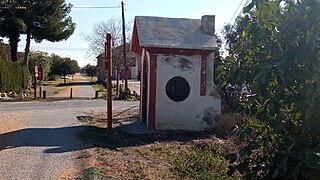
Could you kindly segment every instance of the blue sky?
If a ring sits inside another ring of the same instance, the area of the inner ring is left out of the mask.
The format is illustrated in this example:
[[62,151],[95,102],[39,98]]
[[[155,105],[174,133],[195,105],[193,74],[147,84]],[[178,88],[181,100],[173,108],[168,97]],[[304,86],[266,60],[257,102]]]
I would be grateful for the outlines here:
[[[130,20],[133,21],[134,17],[138,15],[149,16],[171,17],[184,18],[200,19],[202,15],[216,15],[216,31],[220,31],[224,24],[229,23],[233,15],[242,1],[242,8],[245,1],[241,0],[161,0],[124,0],[126,12],[125,13],[126,21]],[[102,21],[106,21],[111,18],[121,18],[121,8],[111,9],[79,9],[73,8],[70,15],[75,23],[77,27],[73,35],[68,40],[54,43],[43,41],[41,44],[32,42],[31,46],[31,50],[38,50],[57,54],[64,57],[69,57],[78,61],[79,65],[83,66],[89,63],[94,64],[96,63],[94,57],[88,57],[87,51],[88,47],[87,42],[83,38],[81,34],[90,34],[93,29],[93,25]],[[74,7],[101,6],[119,6],[122,1],[108,0],[66,0],[66,2],[73,4]],[[19,44],[19,50],[23,52],[25,44],[25,36],[21,36],[21,40]]]

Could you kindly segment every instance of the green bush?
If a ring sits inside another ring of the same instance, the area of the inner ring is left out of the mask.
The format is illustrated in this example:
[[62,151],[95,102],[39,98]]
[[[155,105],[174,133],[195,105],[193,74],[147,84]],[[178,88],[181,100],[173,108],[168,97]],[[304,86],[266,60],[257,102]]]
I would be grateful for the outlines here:
[[28,80],[29,74],[28,67],[23,64],[24,63],[19,62],[15,62],[1,61],[0,59],[0,85],[5,85],[1,88],[6,92],[10,91],[14,91],[18,92],[22,90],[23,89],[27,88],[28,84]]
[[189,151],[185,154],[178,155],[175,161],[175,168],[180,176],[189,178],[194,179],[227,179],[226,172],[228,163],[223,157],[219,155],[215,152],[217,147],[213,147],[212,144],[204,147],[199,147],[195,146]]
[[238,18],[235,23],[236,27],[230,26],[226,29],[226,37],[230,55],[222,61],[217,70],[222,70],[218,75],[222,91],[230,85],[238,87],[247,86],[252,93],[245,98],[238,98],[239,113],[245,114],[244,125],[239,130],[239,141],[243,145],[240,151],[230,156],[230,174],[234,171],[240,172],[245,179],[319,179],[320,175],[320,113],[319,109],[320,103],[320,35],[319,18],[320,0],[287,1],[254,0],[243,9],[243,16]]

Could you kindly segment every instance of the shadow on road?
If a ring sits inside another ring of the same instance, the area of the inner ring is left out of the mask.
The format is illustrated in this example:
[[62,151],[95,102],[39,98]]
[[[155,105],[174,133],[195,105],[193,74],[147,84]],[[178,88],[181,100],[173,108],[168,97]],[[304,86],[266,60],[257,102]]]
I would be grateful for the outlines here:
[[4,149],[10,149],[20,147],[48,147],[42,152],[47,153],[61,153],[82,150],[97,147],[113,149],[124,147],[139,146],[155,142],[170,141],[174,141],[185,142],[196,139],[212,136],[212,133],[202,133],[188,132],[174,131],[158,132],[142,135],[136,135],[128,134],[121,130],[121,127],[114,128],[112,135],[107,134],[107,129],[94,126],[73,126],[75,127],[52,128],[30,128],[24,129],[2,134],[0,134],[0,151]]
[[152,133],[144,134],[135,134],[127,133],[123,130],[125,126],[120,126],[112,129],[112,135],[107,134],[107,128],[99,128],[93,126],[84,130],[81,134],[80,138],[85,142],[89,142],[95,147],[106,148],[114,150],[114,149],[126,147],[133,147],[140,146],[148,144],[151,144],[155,142],[187,142],[198,139],[203,138],[211,137],[213,135],[212,132],[206,132],[198,133],[200,132],[180,131],[153,131]]
[[80,82],[69,82],[65,84],[63,83],[61,83],[55,86],[57,87],[72,86],[88,86],[92,85],[92,83],[87,81],[83,82],[79,81]]
[[18,147],[47,147],[49,148],[43,151],[46,153],[60,153],[80,150],[85,149],[92,147],[88,143],[84,142],[80,142],[77,137],[80,133],[88,128],[92,129],[94,127],[84,126],[73,126],[75,127],[51,128],[28,128],[10,132],[2,134],[0,134],[0,150],[6,149],[10,149]]

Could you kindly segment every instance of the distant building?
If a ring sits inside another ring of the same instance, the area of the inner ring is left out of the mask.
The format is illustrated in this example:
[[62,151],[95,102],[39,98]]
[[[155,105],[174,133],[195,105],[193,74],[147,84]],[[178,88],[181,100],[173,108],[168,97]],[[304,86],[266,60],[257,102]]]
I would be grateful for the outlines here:
[[2,39],[0,42],[0,59],[3,60],[7,61],[11,61],[11,56],[10,49],[11,49],[9,45],[2,42]]
[[[118,73],[117,69],[114,67],[114,63],[116,62],[113,63],[112,72],[112,79],[117,79],[117,75],[119,75],[119,80],[124,79],[125,75],[125,71],[123,66],[122,65],[121,61],[118,60],[118,58],[122,58],[123,57],[122,52],[123,54],[123,47],[122,45],[114,48],[113,47],[112,53],[113,51],[113,61],[118,61],[117,62],[117,64],[120,68]],[[128,79],[136,79],[138,74],[137,68],[136,65],[136,56],[130,52],[129,53],[127,56],[127,61],[128,69],[127,76],[128,74]],[[98,81],[105,81],[106,79],[106,60],[105,55],[106,54],[102,53],[100,55],[96,57],[98,62],[97,65]],[[127,44],[127,48],[129,49],[130,44]]]
[[40,55],[45,57],[49,57],[49,53],[47,52],[42,51],[38,50],[30,52],[33,54]]
[[137,16],[135,18],[132,39],[131,50],[141,56],[140,62],[141,68],[141,82],[140,121],[146,124],[148,128],[159,130],[183,130],[200,131],[212,129],[220,116],[221,106],[221,99],[213,83],[213,69],[215,52],[218,48],[217,41],[215,34],[215,16],[204,16],[200,19],[171,18],[157,17]]
[[[3,43],[3,40],[0,40],[0,60],[11,61],[11,48],[9,44]],[[24,52],[17,52],[18,60],[23,60],[24,58]]]

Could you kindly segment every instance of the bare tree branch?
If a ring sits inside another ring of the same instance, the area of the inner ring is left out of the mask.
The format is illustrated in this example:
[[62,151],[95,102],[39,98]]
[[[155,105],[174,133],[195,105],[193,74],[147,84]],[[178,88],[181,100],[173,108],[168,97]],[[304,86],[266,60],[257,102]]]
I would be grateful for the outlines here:
[[[122,43],[122,24],[121,19],[117,18],[114,19],[110,19],[106,22],[101,22],[94,24],[92,33],[90,34],[82,34],[84,40],[88,42],[89,44],[89,52],[88,50],[89,55],[96,57],[104,51],[104,45],[107,32],[112,34],[113,46],[114,47],[120,46]],[[132,25],[132,21],[130,21],[126,23],[126,33],[129,35],[125,38],[127,42],[130,42],[131,36]]]

